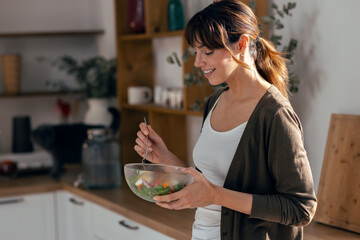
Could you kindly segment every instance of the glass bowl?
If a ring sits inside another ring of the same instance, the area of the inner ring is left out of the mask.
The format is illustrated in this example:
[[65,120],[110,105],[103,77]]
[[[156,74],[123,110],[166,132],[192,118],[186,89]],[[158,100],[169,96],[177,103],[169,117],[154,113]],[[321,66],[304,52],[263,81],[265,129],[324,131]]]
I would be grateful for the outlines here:
[[127,183],[131,190],[139,197],[147,201],[154,202],[153,197],[155,196],[166,195],[180,190],[193,182],[193,178],[190,174],[181,172],[182,167],[170,166],[171,165],[149,164],[145,164],[145,170],[142,163],[133,163],[129,164],[125,164],[124,169],[124,175]]

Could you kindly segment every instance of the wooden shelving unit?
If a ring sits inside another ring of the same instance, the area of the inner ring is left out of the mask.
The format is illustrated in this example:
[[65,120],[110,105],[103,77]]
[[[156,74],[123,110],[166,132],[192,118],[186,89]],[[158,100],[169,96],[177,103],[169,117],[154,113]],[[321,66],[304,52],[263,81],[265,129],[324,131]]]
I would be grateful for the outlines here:
[[[127,90],[129,86],[135,85],[147,86],[154,89],[154,68],[152,42],[154,38],[164,38],[178,36],[182,36],[182,51],[188,48],[184,35],[184,31],[175,31],[171,32],[167,31],[167,8],[168,0],[144,0],[145,20],[145,32],[140,34],[134,34],[130,32],[126,22],[126,18],[127,0],[115,0],[116,31],[118,68],[118,81],[117,88],[119,106],[122,113],[121,132],[121,137],[122,163],[136,162],[140,162],[141,159],[134,150],[135,141],[140,122],[146,117],[151,125],[163,139],[167,145],[169,149],[185,162],[188,162],[187,155],[187,116],[202,116],[202,112],[193,112],[190,107],[196,100],[202,100],[213,92],[211,87],[206,84],[199,86],[188,87],[183,84],[183,109],[177,110],[165,108],[153,104],[139,105],[129,105],[127,102]],[[267,14],[267,0],[258,0],[257,14],[260,16]],[[193,71],[194,56],[190,56],[189,60],[182,65],[183,74]]]
[[168,114],[181,115],[185,115],[185,116],[189,115],[196,116],[201,116],[204,114],[201,112],[192,111],[180,109],[175,109],[163,107],[155,104],[133,105],[127,104],[123,104],[122,108],[126,110],[130,110],[147,111],[151,112]]
[[1,93],[0,95],[0,99],[13,98],[32,97],[44,97],[51,96],[66,95],[70,95],[79,94],[82,92],[78,91],[72,92],[54,91],[41,91],[37,92],[29,92],[14,94],[9,94]]
[[159,38],[166,37],[179,36],[183,36],[185,31],[181,30],[180,31],[166,32],[151,33],[137,34],[128,34],[120,35],[119,38],[120,41],[133,41],[146,39]]
[[35,37],[54,36],[68,36],[85,35],[83,36],[92,35],[100,35],[104,33],[104,31],[99,29],[97,30],[92,30],[66,31],[51,31],[31,32],[22,32],[4,33],[0,33],[0,38],[20,37]]
[[[144,0],[145,20],[145,32],[140,34],[134,34],[129,31],[126,22],[126,0],[115,0],[116,14],[116,25],[118,68],[118,92],[119,106],[122,112],[121,139],[122,160],[123,164],[130,162],[137,162],[141,159],[133,149],[139,124],[143,119],[146,116],[151,125],[163,139],[170,150],[176,154],[183,161],[187,162],[187,139],[186,120],[187,116],[202,116],[202,112],[195,112],[190,110],[189,106],[192,92],[183,85],[183,109],[175,109],[165,108],[154,104],[138,105],[129,105],[127,102],[127,88],[134,84],[146,86],[154,88],[154,70],[152,42],[154,38],[164,38],[178,36],[183,38],[182,50],[187,48],[184,38],[184,30],[167,32],[167,8],[168,0]],[[189,59],[189,64],[183,65],[183,72],[187,72],[192,71],[192,67],[193,59]]]
[[[94,29],[92,30],[86,30],[52,31],[45,31],[23,32],[0,32],[0,38],[16,38],[37,37],[56,37],[79,36],[90,36],[90,37],[98,35],[104,34],[104,30],[100,29]],[[15,94],[10,94],[0,93],[0,99],[10,98],[31,97],[39,97],[59,95],[80,94],[80,91],[65,92],[63,91],[37,91],[33,92],[23,92]]]

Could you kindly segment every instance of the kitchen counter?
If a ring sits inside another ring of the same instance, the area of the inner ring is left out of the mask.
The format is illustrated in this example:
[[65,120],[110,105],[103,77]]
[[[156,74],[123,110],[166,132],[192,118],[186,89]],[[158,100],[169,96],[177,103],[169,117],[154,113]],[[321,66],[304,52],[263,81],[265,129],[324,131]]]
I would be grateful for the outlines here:
[[182,210],[178,211],[165,209],[160,207],[153,203],[147,202],[137,197],[128,187],[124,179],[122,186],[114,190],[90,190],[82,188],[77,188],[73,187],[73,183],[77,176],[78,170],[68,170],[59,180],[53,179],[46,175],[42,176],[26,177],[15,179],[0,178],[0,197],[49,192],[59,190],[64,190],[97,204],[153,229],[176,239],[189,239],[191,236],[192,226],[195,210]]
[[[59,180],[53,179],[48,176],[42,176],[26,177],[15,179],[0,178],[0,197],[39,193],[60,190],[66,190],[78,196],[100,205],[108,209],[153,229],[176,239],[190,239],[195,210],[183,210],[177,211],[164,209],[153,203],[147,202],[139,198],[133,194],[124,181],[121,187],[115,190],[91,190],[80,188],[76,188],[72,185],[77,176],[78,170],[74,169],[69,169]],[[313,223],[304,228],[304,240],[319,240],[323,239],[330,240],[336,240],[340,239],[347,240],[360,240],[360,234],[353,233],[313,222]]]

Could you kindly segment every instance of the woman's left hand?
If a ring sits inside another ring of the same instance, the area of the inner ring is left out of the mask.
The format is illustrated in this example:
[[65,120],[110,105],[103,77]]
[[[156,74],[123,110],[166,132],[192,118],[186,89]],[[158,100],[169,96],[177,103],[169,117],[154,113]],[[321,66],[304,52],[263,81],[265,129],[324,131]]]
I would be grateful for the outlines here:
[[209,205],[214,204],[216,193],[216,186],[206,179],[203,174],[191,167],[186,168],[182,171],[188,173],[193,176],[194,180],[190,185],[179,191],[168,195],[161,196],[157,196],[153,198],[159,206],[170,209],[178,210],[182,209],[191,208],[201,207]]

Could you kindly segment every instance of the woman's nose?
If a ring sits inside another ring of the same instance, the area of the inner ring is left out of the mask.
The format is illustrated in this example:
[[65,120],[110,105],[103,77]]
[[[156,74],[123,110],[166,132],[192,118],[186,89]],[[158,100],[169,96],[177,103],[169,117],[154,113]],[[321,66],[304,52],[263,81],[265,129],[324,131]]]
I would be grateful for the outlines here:
[[195,67],[200,68],[203,64],[203,59],[201,57],[201,53],[200,55],[199,53],[195,55],[195,59],[194,64]]

